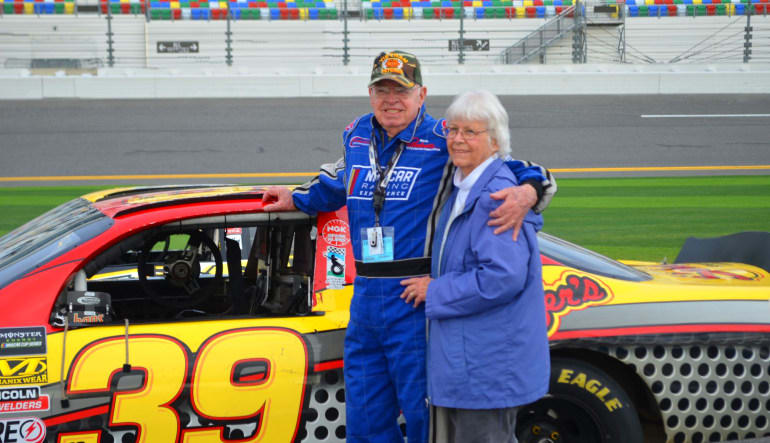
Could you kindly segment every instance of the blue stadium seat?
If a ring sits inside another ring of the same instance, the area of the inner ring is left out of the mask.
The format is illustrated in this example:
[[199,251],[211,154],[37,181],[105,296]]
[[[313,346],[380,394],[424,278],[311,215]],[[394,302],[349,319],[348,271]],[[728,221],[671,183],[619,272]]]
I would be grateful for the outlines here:
[[639,15],[639,7],[637,6],[630,6],[628,7],[629,11],[629,15],[633,17],[638,17]]

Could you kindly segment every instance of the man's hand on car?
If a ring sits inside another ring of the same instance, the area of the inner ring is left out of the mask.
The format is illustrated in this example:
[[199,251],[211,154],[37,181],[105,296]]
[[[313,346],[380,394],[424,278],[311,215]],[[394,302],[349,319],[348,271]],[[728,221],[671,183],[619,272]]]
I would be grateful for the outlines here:
[[267,203],[262,209],[267,212],[296,210],[293,200],[291,192],[289,188],[277,186],[270,186],[264,193],[262,199],[263,203]]

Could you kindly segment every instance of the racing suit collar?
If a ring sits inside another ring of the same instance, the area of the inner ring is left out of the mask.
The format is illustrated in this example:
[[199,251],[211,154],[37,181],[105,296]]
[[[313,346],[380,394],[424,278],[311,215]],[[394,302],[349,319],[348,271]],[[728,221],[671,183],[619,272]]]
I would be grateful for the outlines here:
[[[392,139],[388,140],[388,144],[396,139],[403,141],[405,143],[411,142],[415,136],[420,123],[424,120],[425,112],[425,104],[423,103],[420,108],[417,115],[404,130],[399,133]],[[373,128],[377,131],[383,131],[383,135],[384,133],[386,138],[387,136],[384,129],[376,119],[374,113],[371,114],[371,123]]]

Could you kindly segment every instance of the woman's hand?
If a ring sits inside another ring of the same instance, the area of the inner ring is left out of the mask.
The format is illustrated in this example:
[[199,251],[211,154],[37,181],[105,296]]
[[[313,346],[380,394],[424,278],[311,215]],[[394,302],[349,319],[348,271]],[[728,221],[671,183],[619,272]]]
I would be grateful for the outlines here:
[[407,303],[413,303],[415,308],[425,301],[429,284],[433,279],[428,276],[424,276],[420,277],[416,277],[407,279],[401,281],[400,284],[406,288],[400,296]]

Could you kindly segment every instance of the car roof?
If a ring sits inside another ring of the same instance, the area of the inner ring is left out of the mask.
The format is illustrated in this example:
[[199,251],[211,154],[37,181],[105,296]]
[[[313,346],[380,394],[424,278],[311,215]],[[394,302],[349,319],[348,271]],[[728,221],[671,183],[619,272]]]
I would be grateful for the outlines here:
[[112,218],[149,209],[178,206],[195,203],[234,200],[261,200],[264,190],[264,186],[206,185],[176,185],[170,186],[119,188],[94,192],[81,197],[90,202],[99,211]]

